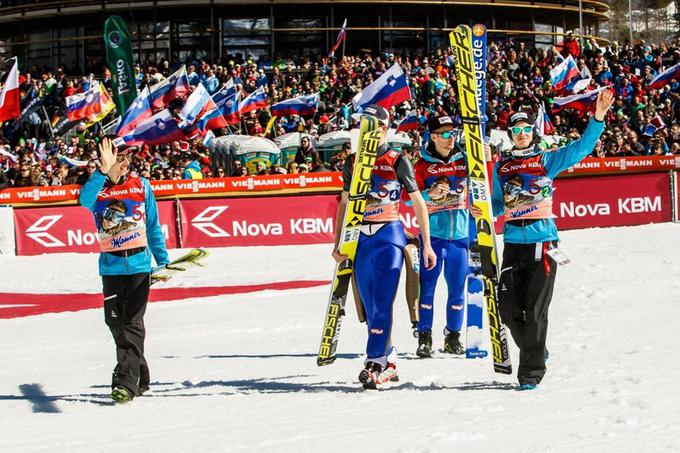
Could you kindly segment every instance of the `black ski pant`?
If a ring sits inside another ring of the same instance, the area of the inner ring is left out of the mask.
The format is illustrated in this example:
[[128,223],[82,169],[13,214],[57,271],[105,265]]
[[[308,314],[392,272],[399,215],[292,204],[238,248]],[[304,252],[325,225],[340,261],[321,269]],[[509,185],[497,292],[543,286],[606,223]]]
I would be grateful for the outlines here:
[[149,370],[144,354],[145,328],[143,318],[148,300],[150,284],[150,273],[141,273],[139,274],[107,276],[102,276],[104,299],[105,321],[111,332],[116,346],[117,363],[114,369],[112,379],[112,388],[122,385],[136,395],[144,391],[150,382]]
[[532,244],[505,244],[499,284],[499,307],[502,320],[509,329],[516,344],[520,351],[520,356],[517,376],[520,384],[539,384],[546,373],[545,359],[548,322],[548,310],[552,297],[557,265],[546,253],[552,243],[547,242]]

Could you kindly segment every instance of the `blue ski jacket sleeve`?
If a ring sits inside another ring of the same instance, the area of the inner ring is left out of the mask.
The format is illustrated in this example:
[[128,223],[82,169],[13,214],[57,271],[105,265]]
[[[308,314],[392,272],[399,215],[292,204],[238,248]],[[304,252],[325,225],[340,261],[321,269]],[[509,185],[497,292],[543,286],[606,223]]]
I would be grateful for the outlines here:
[[[145,207],[147,238],[148,247],[145,251],[128,257],[117,256],[109,253],[101,253],[99,259],[99,275],[128,275],[140,273],[149,273],[151,269],[151,258],[152,254],[157,264],[161,266],[169,263],[169,258],[165,244],[164,235],[161,229],[156,201],[148,180],[142,178],[145,191]],[[107,176],[97,170],[81,188],[79,199],[81,205],[93,212],[99,194],[107,180]]]
[[[604,129],[604,122],[591,118],[588,125],[581,138],[553,152],[544,153],[541,158],[548,177],[552,180],[563,171],[582,160],[593,151],[596,143]],[[527,244],[559,240],[557,228],[553,218],[539,220],[524,226],[512,225],[506,222],[504,226],[503,239],[505,243]],[[495,216],[502,215],[505,210],[503,199],[503,192],[498,175],[499,162],[495,164],[493,172],[492,206]]]

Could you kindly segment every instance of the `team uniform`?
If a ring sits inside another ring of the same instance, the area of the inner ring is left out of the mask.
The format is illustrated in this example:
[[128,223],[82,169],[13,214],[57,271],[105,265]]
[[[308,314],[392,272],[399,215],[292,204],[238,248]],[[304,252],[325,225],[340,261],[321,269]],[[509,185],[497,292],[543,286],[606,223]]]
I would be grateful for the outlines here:
[[100,243],[99,273],[102,277],[103,285],[105,321],[111,332],[116,345],[117,364],[113,372],[112,385],[114,393],[122,387],[128,391],[127,400],[144,392],[150,383],[149,370],[144,354],[145,329],[143,319],[149,294],[152,253],[158,265],[166,265],[169,261],[163,233],[160,226],[156,202],[149,182],[137,176],[129,176],[115,185],[101,171],[96,171],[82,187],[79,199],[81,205],[89,209],[93,214]]
[[[372,174],[355,260],[354,278],[363,306],[366,317],[368,333],[366,353],[365,369],[360,376],[362,383],[369,380],[370,375],[380,374],[396,380],[396,351],[391,343],[392,315],[393,304],[398,287],[404,255],[403,250],[407,242],[402,224],[399,219],[399,207],[402,188],[411,193],[418,191],[412,164],[401,152],[383,146],[379,151]],[[345,161],[343,172],[344,191],[348,192],[352,176],[354,155]]]
[[546,372],[545,361],[547,357],[546,342],[548,322],[548,310],[552,296],[557,265],[555,261],[549,254],[549,250],[557,246],[558,234],[553,215],[553,180],[558,174],[580,161],[591,153],[604,128],[604,123],[592,118],[581,138],[553,152],[541,152],[537,145],[525,150],[513,150],[506,154],[494,165],[492,200],[494,214],[506,216],[503,237],[505,243],[499,283],[499,306],[502,320],[509,328],[515,342],[520,350],[520,361],[518,369],[518,380],[521,386],[532,388],[540,383]]
[[[446,338],[444,351],[461,355],[464,351],[459,341],[459,333],[462,327],[465,303],[465,285],[467,270],[469,239],[469,202],[466,157],[455,148],[447,159],[441,159],[434,149],[434,144],[430,143],[427,149],[421,153],[422,158],[415,164],[416,181],[426,203],[430,221],[431,245],[437,257],[437,265],[429,270],[422,268],[420,272],[420,290],[418,331],[419,337],[419,346],[417,355],[428,358],[431,354],[434,295],[438,279],[443,270],[448,289],[446,312]],[[434,200],[430,195],[430,190],[436,184],[445,184],[449,186],[449,193]]]

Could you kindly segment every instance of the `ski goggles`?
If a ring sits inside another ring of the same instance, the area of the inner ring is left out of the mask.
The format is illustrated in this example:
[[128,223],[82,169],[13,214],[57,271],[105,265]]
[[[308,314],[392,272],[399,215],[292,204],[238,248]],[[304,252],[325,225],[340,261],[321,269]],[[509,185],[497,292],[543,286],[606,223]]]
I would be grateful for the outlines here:
[[440,136],[445,140],[447,140],[451,138],[455,138],[456,134],[455,131],[447,131],[442,133],[438,133],[436,134]]
[[518,126],[514,126],[510,128],[510,129],[513,135],[517,135],[523,132],[527,134],[531,133],[533,129],[533,126],[524,126],[522,127]]
[[123,221],[125,217],[125,213],[109,208],[105,208],[102,214],[103,219],[104,219],[111,222],[118,223],[122,222]]

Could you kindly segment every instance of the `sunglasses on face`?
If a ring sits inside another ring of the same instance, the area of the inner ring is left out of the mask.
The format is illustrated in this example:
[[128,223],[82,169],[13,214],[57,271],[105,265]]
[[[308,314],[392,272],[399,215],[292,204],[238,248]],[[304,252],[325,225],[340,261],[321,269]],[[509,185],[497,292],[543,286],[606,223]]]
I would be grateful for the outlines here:
[[455,135],[453,131],[447,131],[442,133],[436,134],[442,137],[443,139],[447,140],[454,137],[454,135]]
[[527,134],[531,133],[533,128],[532,126],[525,126],[521,127],[519,126],[515,126],[510,128],[513,135],[517,135],[523,132]]

